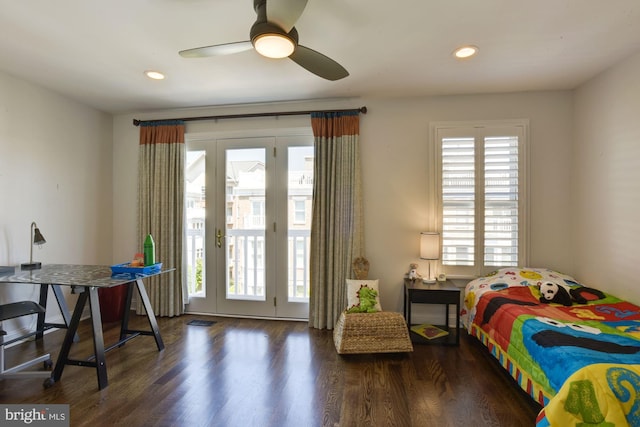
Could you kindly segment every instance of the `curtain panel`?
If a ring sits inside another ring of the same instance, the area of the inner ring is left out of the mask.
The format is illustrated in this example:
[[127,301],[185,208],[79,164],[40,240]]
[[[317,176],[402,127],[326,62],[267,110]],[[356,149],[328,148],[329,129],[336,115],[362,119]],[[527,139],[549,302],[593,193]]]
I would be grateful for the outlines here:
[[[183,277],[184,212],[185,202],[184,179],[184,168],[186,148],[184,142],[185,126],[183,121],[175,121],[149,122],[141,123],[138,166],[138,240],[141,248],[146,235],[151,234],[155,242],[156,262],[163,262],[163,268],[175,268],[175,271],[149,278],[146,286],[153,309],[157,316],[173,317],[183,314],[186,297],[186,283]],[[138,314],[145,314],[142,305],[138,300],[136,310]]]
[[314,137],[315,159],[314,169],[313,210],[310,243],[310,275],[311,285],[309,311],[309,327],[321,329],[333,329],[336,321],[342,311],[347,308],[346,279],[350,277],[353,259],[363,255],[364,247],[362,193],[359,141],[359,112],[337,112],[335,113],[311,113],[311,120]]

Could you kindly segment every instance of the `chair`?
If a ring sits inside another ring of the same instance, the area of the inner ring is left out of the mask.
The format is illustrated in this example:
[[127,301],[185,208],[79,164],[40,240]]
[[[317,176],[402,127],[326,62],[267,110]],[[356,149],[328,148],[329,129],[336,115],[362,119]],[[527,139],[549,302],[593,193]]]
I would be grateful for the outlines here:
[[[4,347],[9,344],[26,338],[36,334],[37,332],[32,332],[6,342],[4,340],[4,336],[8,333],[0,328],[0,378],[22,378],[26,377],[33,378],[47,378],[51,376],[51,371],[26,371],[24,370],[38,363],[43,363],[45,368],[49,369],[53,364],[49,353],[10,368],[5,367]],[[38,304],[32,301],[24,301],[0,305],[0,322],[11,319],[23,316],[44,313],[45,309]]]
[[[340,315],[333,332],[334,344],[339,354],[380,353],[411,352],[413,348],[406,322],[402,314],[396,312],[380,311],[372,313],[349,313],[345,309]],[[356,258],[352,266],[357,280],[366,280],[369,268],[369,262],[363,258]]]

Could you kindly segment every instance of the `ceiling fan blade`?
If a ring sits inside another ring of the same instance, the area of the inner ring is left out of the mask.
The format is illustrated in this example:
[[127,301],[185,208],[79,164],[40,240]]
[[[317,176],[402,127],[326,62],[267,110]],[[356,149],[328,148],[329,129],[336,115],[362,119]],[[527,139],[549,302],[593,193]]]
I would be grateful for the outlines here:
[[182,57],[189,58],[199,58],[204,57],[219,56],[237,53],[252,49],[253,47],[251,41],[243,41],[241,42],[236,42],[202,47],[189,49],[180,51],[179,53]]
[[306,7],[307,0],[266,0],[267,21],[275,24],[282,28],[287,33],[292,29]]
[[346,77],[349,75],[348,71],[337,62],[318,52],[304,46],[298,45],[293,53],[288,57],[299,65],[312,73],[328,80],[335,81]]

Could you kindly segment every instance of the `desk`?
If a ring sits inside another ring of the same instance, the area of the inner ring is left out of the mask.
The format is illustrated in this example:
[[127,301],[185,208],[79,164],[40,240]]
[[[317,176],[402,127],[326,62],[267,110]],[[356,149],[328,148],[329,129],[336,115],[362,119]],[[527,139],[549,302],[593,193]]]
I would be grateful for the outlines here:
[[[30,284],[41,285],[41,300],[47,285],[51,285],[55,291],[60,286],[70,286],[73,293],[78,293],[78,298],[72,316],[68,322],[66,334],[52,374],[45,382],[45,387],[49,387],[61,379],[64,367],[70,365],[95,368],[99,390],[107,387],[108,383],[105,353],[116,347],[120,347],[133,338],[140,335],[153,335],[159,352],[165,347],[142,279],[174,270],[170,269],[134,278],[128,275],[111,276],[110,266],[99,266],[56,264],[50,264],[36,270],[22,271],[17,268],[15,273],[0,274],[0,283]],[[98,289],[116,286],[127,286],[127,294],[119,341],[105,349],[99,302]],[[88,300],[89,303],[95,353],[86,360],[69,359],[69,354],[84,309]],[[149,322],[150,330],[132,330],[128,328],[129,312],[134,286],[138,291]],[[39,322],[39,326],[44,323],[44,316]],[[56,294],[56,299],[65,301]]]

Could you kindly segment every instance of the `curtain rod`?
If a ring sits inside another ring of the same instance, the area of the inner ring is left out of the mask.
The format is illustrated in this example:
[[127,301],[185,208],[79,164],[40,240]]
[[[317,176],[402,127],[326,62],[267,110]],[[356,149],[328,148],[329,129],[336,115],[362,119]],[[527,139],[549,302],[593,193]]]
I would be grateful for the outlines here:
[[[346,112],[356,112],[366,114],[368,107],[364,106],[356,109],[328,110],[300,111],[278,112],[253,113],[211,116],[192,117],[168,119],[156,120],[159,121],[168,121],[175,120],[190,121],[213,120],[224,119],[247,118],[264,117],[283,116],[306,115],[313,113],[323,113]],[[133,125],[138,126],[143,123],[152,122],[155,120],[141,120],[133,119]]]

